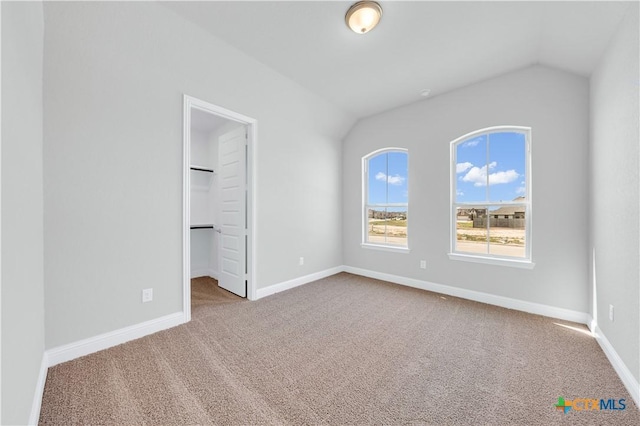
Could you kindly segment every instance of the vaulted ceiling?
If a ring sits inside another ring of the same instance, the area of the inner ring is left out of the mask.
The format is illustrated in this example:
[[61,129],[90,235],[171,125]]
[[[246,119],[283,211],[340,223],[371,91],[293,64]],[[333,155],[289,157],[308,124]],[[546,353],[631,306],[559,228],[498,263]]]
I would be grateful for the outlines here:
[[543,64],[586,76],[590,75],[631,3],[580,1],[563,2],[411,1],[379,1],[383,9],[382,22],[366,35],[355,34],[345,26],[344,15],[352,2],[333,1],[315,2],[304,1],[292,2],[261,1],[257,2],[174,2],[162,4],[221,39],[354,115],[363,117],[424,99],[419,92],[428,88],[432,97],[466,85],[534,64]]

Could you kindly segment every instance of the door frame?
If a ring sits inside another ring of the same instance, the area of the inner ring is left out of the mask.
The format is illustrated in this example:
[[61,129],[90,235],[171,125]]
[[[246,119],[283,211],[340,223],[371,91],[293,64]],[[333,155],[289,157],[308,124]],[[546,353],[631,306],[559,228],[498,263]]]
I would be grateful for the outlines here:
[[183,99],[183,212],[182,229],[183,251],[183,306],[184,322],[189,322],[191,318],[191,268],[190,245],[190,169],[191,109],[197,109],[245,125],[247,130],[247,190],[248,190],[246,207],[247,221],[246,261],[247,299],[256,300],[256,291],[257,287],[256,276],[256,206],[257,120],[236,112],[184,94]]

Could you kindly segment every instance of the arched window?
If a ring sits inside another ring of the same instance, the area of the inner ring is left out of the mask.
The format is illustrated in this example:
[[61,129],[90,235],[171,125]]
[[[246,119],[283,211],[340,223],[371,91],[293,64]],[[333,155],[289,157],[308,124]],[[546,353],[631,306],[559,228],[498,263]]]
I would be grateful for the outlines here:
[[465,135],[451,142],[451,249],[450,258],[525,267],[531,267],[531,178],[530,163],[531,129],[526,127],[502,126],[484,129]]
[[371,153],[363,158],[363,246],[394,248],[403,250],[408,248],[408,153],[406,149],[398,148],[385,148]]

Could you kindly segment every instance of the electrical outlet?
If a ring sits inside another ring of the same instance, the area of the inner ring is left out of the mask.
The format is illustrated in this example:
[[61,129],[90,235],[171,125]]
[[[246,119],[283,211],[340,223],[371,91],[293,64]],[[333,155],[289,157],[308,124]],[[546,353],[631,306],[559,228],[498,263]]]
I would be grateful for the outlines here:
[[610,304],[609,307],[609,317],[610,321],[614,322],[614,306]]
[[421,260],[420,263],[420,268],[422,269],[426,269],[426,260]]
[[142,303],[151,302],[153,299],[153,289],[151,288],[147,289],[143,289],[142,292]]
[[304,257],[300,257],[299,260],[299,265],[304,265]]

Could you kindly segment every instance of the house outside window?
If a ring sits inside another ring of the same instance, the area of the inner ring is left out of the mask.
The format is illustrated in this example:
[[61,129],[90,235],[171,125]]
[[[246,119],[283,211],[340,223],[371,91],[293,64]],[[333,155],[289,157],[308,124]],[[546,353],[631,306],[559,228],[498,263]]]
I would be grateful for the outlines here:
[[531,169],[530,165],[531,129],[527,127],[511,126],[499,126],[480,130],[463,136],[451,142],[451,250],[449,254],[450,259],[529,268],[534,267],[531,258]]
[[386,148],[371,153],[363,158],[363,232],[362,243],[363,247],[385,249],[393,251],[408,251],[408,157],[408,150],[401,148]]

